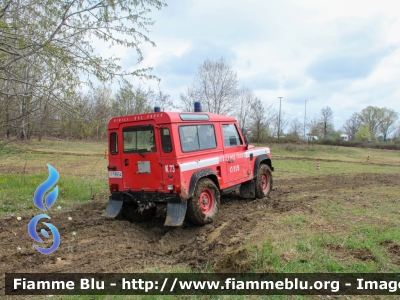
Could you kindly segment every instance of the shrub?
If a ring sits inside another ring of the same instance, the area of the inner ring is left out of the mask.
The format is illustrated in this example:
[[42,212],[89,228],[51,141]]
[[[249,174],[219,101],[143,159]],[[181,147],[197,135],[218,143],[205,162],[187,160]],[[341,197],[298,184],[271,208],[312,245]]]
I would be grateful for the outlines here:
[[380,149],[393,150],[400,150],[400,143],[378,142],[365,142],[354,140],[348,141],[332,139],[322,139],[318,141],[316,141],[316,143],[324,145],[340,146],[349,147],[370,148]]

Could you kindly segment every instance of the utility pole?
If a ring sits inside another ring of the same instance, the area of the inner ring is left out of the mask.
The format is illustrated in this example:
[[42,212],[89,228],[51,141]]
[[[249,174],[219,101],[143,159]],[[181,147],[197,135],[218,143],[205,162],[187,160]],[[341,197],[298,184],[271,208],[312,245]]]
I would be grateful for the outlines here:
[[305,109],[304,124],[304,133],[303,138],[305,141],[305,137],[306,133],[305,135],[306,120],[306,104],[308,100],[305,100]]
[[281,115],[281,99],[284,97],[278,97],[280,100],[279,114],[278,125],[278,141],[279,143],[280,131]]

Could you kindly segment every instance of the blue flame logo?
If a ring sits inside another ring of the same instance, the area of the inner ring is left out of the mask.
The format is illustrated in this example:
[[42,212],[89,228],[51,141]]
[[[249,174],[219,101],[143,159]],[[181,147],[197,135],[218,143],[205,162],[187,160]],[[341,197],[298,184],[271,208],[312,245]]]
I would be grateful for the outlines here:
[[[46,212],[46,207],[49,208],[54,204],[58,195],[58,185],[51,191],[47,195],[43,204],[43,198],[46,192],[50,190],[52,186],[54,186],[59,179],[59,175],[57,171],[51,165],[47,164],[49,171],[49,176],[47,180],[40,185],[39,185],[34,194],[34,203],[36,207]],[[45,254],[49,254],[55,251],[59,247],[60,243],[60,235],[56,227],[49,223],[43,222],[41,223],[49,228],[53,236],[53,245],[49,248],[43,248],[35,245],[35,247],[40,253]],[[28,232],[32,239],[39,243],[43,243],[43,240],[38,235],[36,230],[37,224],[41,218],[51,219],[48,215],[44,214],[39,214],[31,219],[28,225]],[[48,238],[49,236],[48,232],[44,229],[42,229],[41,232],[44,237]]]

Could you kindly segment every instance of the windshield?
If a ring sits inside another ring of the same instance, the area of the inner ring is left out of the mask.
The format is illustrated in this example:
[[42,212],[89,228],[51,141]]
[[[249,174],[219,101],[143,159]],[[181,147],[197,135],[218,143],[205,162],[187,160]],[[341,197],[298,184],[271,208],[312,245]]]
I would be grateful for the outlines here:
[[155,152],[156,150],[154,138],[154,129],[152,125],[141,125],[143,126],[127,127],[123,128],[123,147],[124,153],[136,153],[151,152]]

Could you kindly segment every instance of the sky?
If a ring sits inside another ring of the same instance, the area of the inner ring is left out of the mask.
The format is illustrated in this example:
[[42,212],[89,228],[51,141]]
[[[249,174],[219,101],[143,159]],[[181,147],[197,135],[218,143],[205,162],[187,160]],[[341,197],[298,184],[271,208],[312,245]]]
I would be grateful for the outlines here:
[[[325,106],[333,108],[335,130],[341,129],[342,124],[355,112],[359,112],[368,105],[391,108],[400,113],[400,2],[387,0],[374,1],[342,0],[329,1],[313,0],[246,0],[179,0],[167,1],[168,6],[158,11],[153,11],[149,15],[155,22],[147,36],[156,43],[156,47],[142,45],[144,60],[138,65],[131,49],[120,52],[123,67],[132,70],[142,67],[153,67],[152,74],[161,79],[160,88],[178,104],[180,94],[193,82],[194,76],[199,67],[206,59],[217,60],[222,57],[226,58],[237,73],[240,86],[246,86],[267,105],[279,110],[279,97],[283,97],[281,101],[282,109],[290,119],[298,118],[303,123],[306,99],[307,118],[314,117]],[[149,86],[158,86],[150,81]]]

